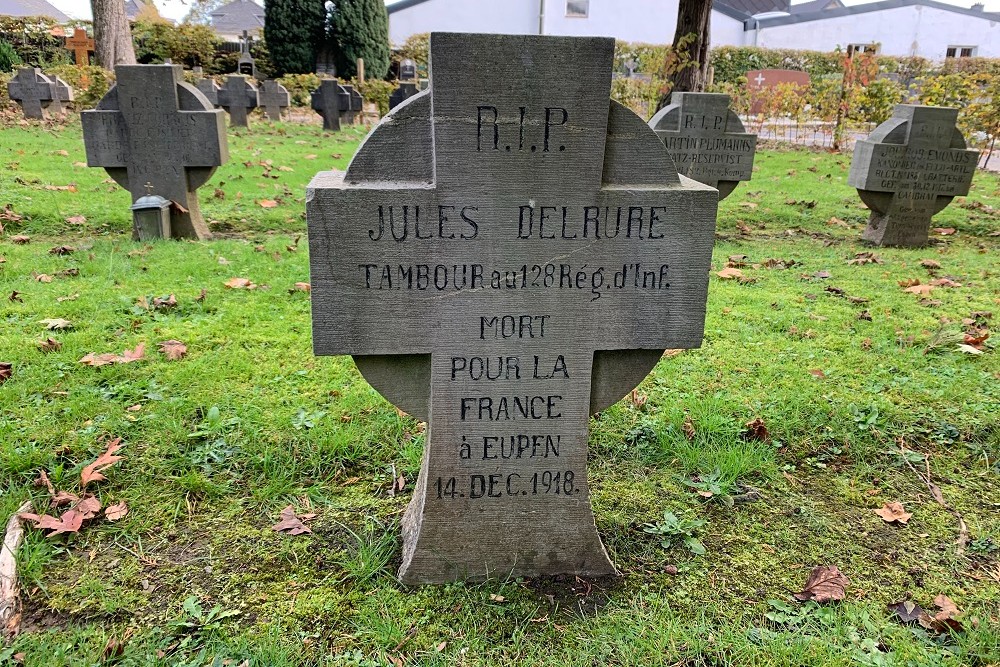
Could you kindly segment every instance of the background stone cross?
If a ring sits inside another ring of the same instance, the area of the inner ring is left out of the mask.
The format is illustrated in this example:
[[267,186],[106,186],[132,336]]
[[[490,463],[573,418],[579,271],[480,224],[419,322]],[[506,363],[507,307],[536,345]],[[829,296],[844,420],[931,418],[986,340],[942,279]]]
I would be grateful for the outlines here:
[[74,100],[74,92],[71,86],[65,81],[57,76],[52,76],[54,96],[48,107],[49,112],[61,115],[68,111],[68,105],[62,104],[65,102],[70,102]]
[[869,221],[862,238],[875,244],[912,247],[927,244],[932,216],[944,209],[954,197],[968,194],[979,157],[978,151],[967,149],[965,140],[956,126],[958,109],[912,105],[897,105],[891,118],[877,127],[868,138],[856,142],[848,180],[871,210]]
[[715,190],[679,176],[658,138],[638,116],[610,99],[614,44],[612,39],[434,33],[431,38],[432,87],[394,110],[367,138],[345,173],[325,172],[314,177],[307,194],[315,354],[352,354],[366,379],[393,403],[428,423],[422,470],[403,523],[402,581],[412,583],[569,573],[592,577],[615,572],[598,536],[589,500],[587,445],[589,416],[627,394],[658,361],[664,348],[698,347],[702,338],[717,198]]
[[25,118],[36,119],[43,119],[47,117],[47,109],[53,101],[58,99],[54,81],[43,73],[39,68],[19,68],[17,75],[8,82],[7,87],[9,97],[20,105]]
[[172,237],[206,238],[210,235],[200,213],[196,189],[210,178],[215,169],[228,159],[224,113],[215,109],[195,87],[183,81],[181,66],[171,65],[119,65],[115,69],[117,83],[98,104],[96,109],[81,113],[88,166],[104,167],[112,178],[131,193],[133,202],[145,195],[147,187],[152,187],[157,194],[173,202],[170,212]]
[[262,85],[259,91],[258,100],[259,105],[263,108],[269,120],[274,121],[281,121],[281,112],[290,105],[290,94],[286,88],[274,80],[266,80]]
[[89,54],[93,52],[95,47],[95,43],[93,39],[88,36],[86,29],[78,27],[76,27],[72,36],[66,39],[66,47],[71,50],[74,54],[75,63],[79,66],[84,66],[89,65]]
[[229,75],[226,80],[225,85],[218,90],[218,104],[230,115],[230,126],[239,127],[248,127],[248,112],[258,106],[258,89],[246,77],[238,75]]
[[218,96],[220,88],[213,78],[204,78],[197,81],[196,86],[197,88],[214,107],[219,107]]
[[341,91],[339,99],[339,108],[342,116],[341,123],[345,122],[350,125],[355,123],[357,115],[363,111],[363,99],[358,91],[352,85],[344,84],[341,87]]
[[664,143],[679,173],[718,189],[720,201],[729,195],[741,181],[751,180],[757,135],[746,133],[743,125],[736,113],[729,109],[730,97],[724,94],[679,92],[671,95],[671,103],[654,115],[649,124]]
[[340,130],[341,96],[345,94],[340,84],[335,79],[324,79],[318,88],[311,93],[311,106],[313,110],[320,114],[323,119],[323,130],[334,131]]

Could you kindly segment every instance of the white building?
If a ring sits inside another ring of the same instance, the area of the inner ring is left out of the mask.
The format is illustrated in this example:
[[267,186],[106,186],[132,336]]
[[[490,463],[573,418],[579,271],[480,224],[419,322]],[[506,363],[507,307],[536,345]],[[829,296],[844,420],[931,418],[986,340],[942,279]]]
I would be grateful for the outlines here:
[[[968,9],[933,0],[884,0],[846,7],[840,0],[817,0],[791,5],[788,0],[714,0],[711,21],[711,44],[821,50],[866,48],[873,44],[881,54],[901,56],[918,55],[937,61],[948,57],[977,56],[1000,57],[1000,14],[986,13],[980,4]],[[400,0],[388,5],[391,43],[399,46],[412,34],[437,31],[562,35],[602,35],[627,41],[660,44],[672,42],[676,22],[677,0]]]

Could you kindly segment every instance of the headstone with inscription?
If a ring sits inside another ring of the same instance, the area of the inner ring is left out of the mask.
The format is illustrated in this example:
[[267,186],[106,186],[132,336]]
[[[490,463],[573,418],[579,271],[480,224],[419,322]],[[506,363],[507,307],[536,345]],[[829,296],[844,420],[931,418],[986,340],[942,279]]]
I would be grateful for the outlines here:
[[951,108],[910,105],[897,105],[891,118],[877,127],[868,138],[856,142],[848,180],[849,185],[856,187],[862,200],[871,210],[868,224],[861,238],[879,245],[914,247],[926,244],[932,216],[944,209],[954,197],[968,194],[979,157],[978,150],[967,149],[965,140],[956,125],[959,110]]
[[93,39],[88,36],[86,29],[77,27],[71,37],[66,38],[66,48],[70,50],[74,53],[74,61],[79,66],[85,66],[89,65],[89,54],[93,52],[95,47],[95,43]]
[[724,94],[678,92],[671,95],[671,103],[654,115],[649,124],[664,143],[680,173],[719,190],[719,200],[723,199],[733,191],[740,181],[751,180],[757,135],[747,134],[738,116],[729,108],[730,98]]
[[230,116],[230,127],[248,127],[248,115],[250,111],[258,106],[258,89],[251,83],[247,77],[240,75],[229,75],[226,80],[225,85],[220,88],[217,95],[218,103]]
[[289,91],[275,80],[266,80],[261,86],[259,92],[259,105],[263,108],[268,119],[272,121],[280,121],[282,111],[289,107],[291,101]]
[[7,87],[9,97],[20,105],[25,118],[34,119],[47,119],[47,110],[58,97],[54,81],[38,68],[25,67],[19,69],[17,75],[8,82]]
[[202,78],[197,81],[196,87],[214,107],[219,107],[218,96],[220,88],[218,84],[211,78]]
[[803,97],[809,90],[811,81],[808,73],[802,71],[777,69],[747,71],[747,89],[751,102],[751,113],[760,113],[766,106],[765,98],[771,94],[771,89],[781,86],[787,86]]
[[[662,143],[642,119],[610,98],[614,43],[613,39],[436,33],[430,39],[432,88],[389,113],[367,138],[345,172],[322,172],[311,181],[307,196],[315,354],[352,354],[365,379],[398,407],[429,423],[421,472],[403,522],[402,580],[410,584],[560,574],[595,576],[615,573],[597,532],[589,500],[587,449],[589,416],[625,396],[656,364],[665,348],[698,347],[702,340],[717,201],[716,190],[678,175]],[[564,76],[571,62],[575,76]]]
[[224,113],[215,109],[195,87],[183,81],[182,67],[174,65],[118,65],[115,69],[117,83],[101,100],[95,109],[81,113],[88,166],[105,167],[110,176],[131,193],[133,203],[148,194],[160,196],[172,202],[170,213],[172,237],[209,238],[210,234],[200,212],[196,191],[228,157]]

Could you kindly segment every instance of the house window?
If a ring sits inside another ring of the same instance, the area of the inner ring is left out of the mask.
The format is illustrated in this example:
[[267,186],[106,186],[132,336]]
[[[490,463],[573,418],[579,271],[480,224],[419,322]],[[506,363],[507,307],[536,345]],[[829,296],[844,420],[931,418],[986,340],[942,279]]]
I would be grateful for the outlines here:
[[566,17],[587,18],[589,13],[589,0],[567,0],[566,5]]
[[974,57],[977,46],[948,46],[946,52],[946,58],[954,58],[956,57],[963,58]]
[[849,44],[847,48],[847,54],[850,56],[863,53],[869,53],[874,55],[878,53],[880,48],[878,44],[872,43],[862,44],[864,43],[857,43],[853,44]]

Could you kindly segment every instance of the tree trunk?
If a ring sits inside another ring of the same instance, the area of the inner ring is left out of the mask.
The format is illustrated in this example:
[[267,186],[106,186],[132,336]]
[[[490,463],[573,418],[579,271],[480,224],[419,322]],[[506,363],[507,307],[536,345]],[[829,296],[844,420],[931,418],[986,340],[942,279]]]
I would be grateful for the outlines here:
[[712,0],[679,0],[678,15],[671,56],[668,56],[668,78],[670,82],[670,88],[660,99],[658,109],[668,106],[672,92],[703,92],[707,83],[709,63],[710,23]]
[[136,64],[136,60],[129,23],[125,13],[124,0],[91,0],[95,43],[95,54],[97,63],[106,69],[113,70],[116,64]]

